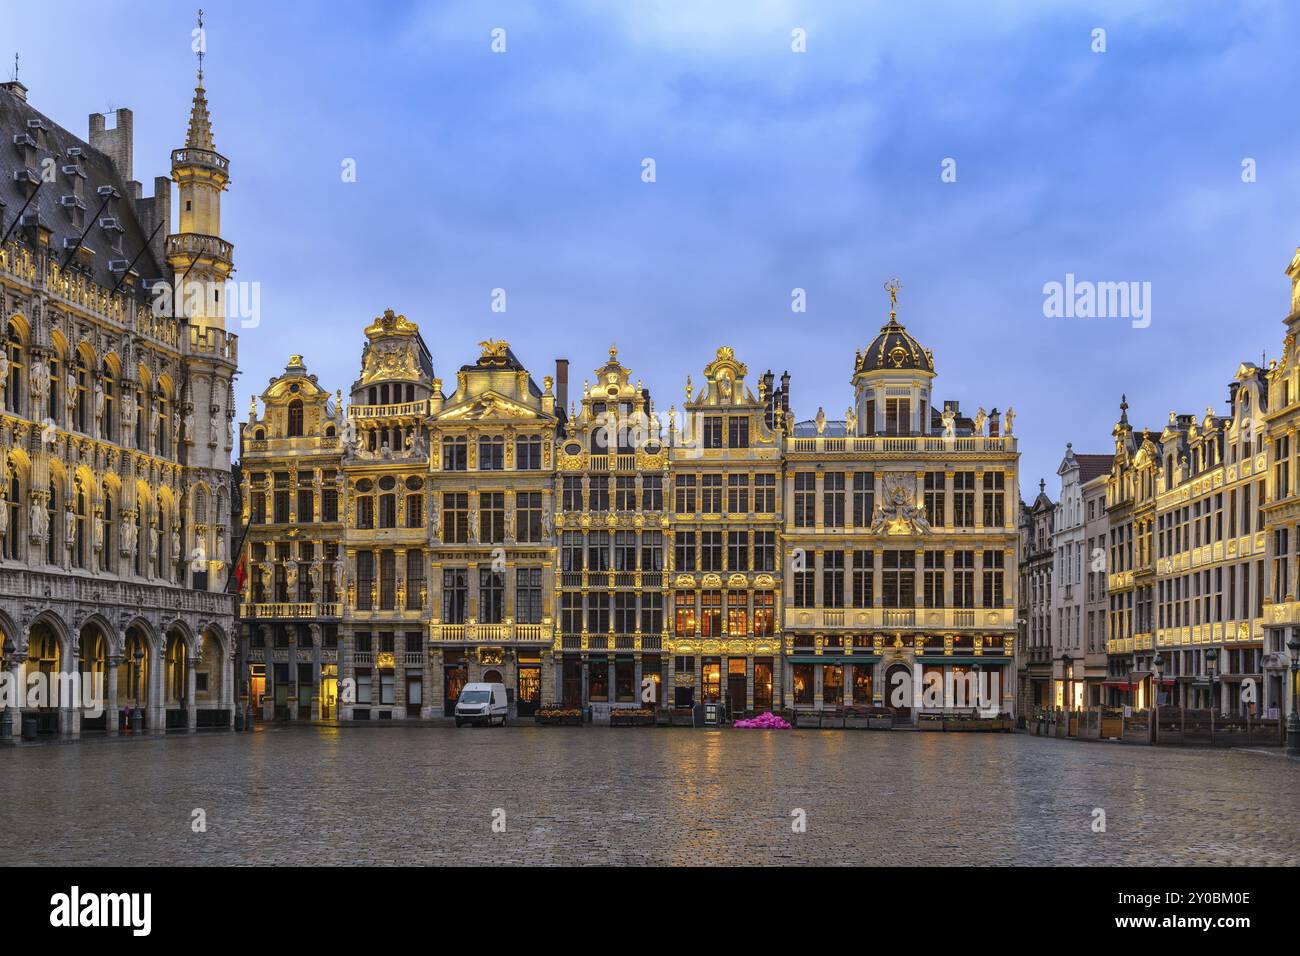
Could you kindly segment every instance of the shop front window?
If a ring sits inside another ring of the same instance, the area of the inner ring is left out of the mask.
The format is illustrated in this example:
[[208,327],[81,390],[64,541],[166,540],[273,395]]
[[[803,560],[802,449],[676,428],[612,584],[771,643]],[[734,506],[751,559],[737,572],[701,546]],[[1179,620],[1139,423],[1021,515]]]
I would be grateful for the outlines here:
[[605,658],[591,658],[588,667],[588,699],[594,702],[607,702],[609,698],[609,680],[608,665]]
[[704,702],[715,703],[719,701],[721,696],[721,663],[716,658],[702,662],[702,692]]
[[635,679],[635,667],[634,662],[631,658],[624,659],[620,658],[616,661],[615,670],[615,701],[620,702],[634,702],[636,698],[634,683]]
[[771,710],[773,697],[773,666],[771,660],[756,660],[754,666],[754,682],[753,697],[755,710]]
[[826,705],[835,706],[841,705],[843,701],[843,666],[837,665],[823,665],[823,700]]
[[867,706],[872,704],[873,700],[872,671],[870,665],[859,664],[854,667],[853,690],[853,704],[861,706]]
[[793,668],[793,684],[794,698],[796,705],[811,705],[814,700],[814,685],[813,664],[795,664]]

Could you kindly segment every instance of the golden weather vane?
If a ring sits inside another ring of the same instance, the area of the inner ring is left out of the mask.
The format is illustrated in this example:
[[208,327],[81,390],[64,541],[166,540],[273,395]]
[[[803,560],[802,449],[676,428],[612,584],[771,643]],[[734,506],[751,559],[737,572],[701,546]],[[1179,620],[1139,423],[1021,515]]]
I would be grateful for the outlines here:
[[197,14],[197,32],[196,39],[197,43],[198,69],[198,77],[199,85],[202,85],[203,73],[203,63],[206,47],[206,38],[204,34],[203,9],[199,8]]

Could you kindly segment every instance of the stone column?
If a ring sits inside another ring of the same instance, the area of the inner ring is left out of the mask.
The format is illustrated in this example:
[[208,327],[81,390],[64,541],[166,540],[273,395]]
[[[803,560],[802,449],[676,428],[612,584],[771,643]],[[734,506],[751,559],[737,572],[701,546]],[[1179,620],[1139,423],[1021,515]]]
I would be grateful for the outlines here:
[[110,655],[107,659],[106,694],[105,706],[106,714],[106,731],[108,736],[117,736],[119,731],[118,685],[119,675],[119,669],[122,658],[117,655]]
[[26,692],[22,679],[23,675],[23,663],[26,657],[27,649],[23,647],[15,650],[12,656],[7,661],[12,699],[3,716],[11,722],[10,732],[11,738],[15,740],[21,738],[23,704]]
[[68,677],[60,691],[69,694],[59,699],[59,725],[60,735],[67,739],[77,739],[80,735],[81,701],[80,703],[81,686],[80,665],[77,642],[75,638],[69,642],[71,649],[62,662],[64,674]]
[[297,707],[298,692],[297,683],[297,667],[298,661],[297,652],[298,646],[296,625],[288,625],[287,670],[287,720],[292,721],[298,720]]
[[186,664],[186,723],[187,731],[191,733],[195,732],[197,728],[196,676],[197,660],[193,655],[187,655]]
[[151,663],[147,682],[150,688],[145,710],[148,715],[148,733],[155,735],[163,735],[166,731],[166,699],[165,692],[166,648],[164,635],[158,649],[153,655],[154,659]]
[[313,624],[310,628],[313,643],[312,656],[313,691],[311,703],[311,720],[321,720],[321,665],[323,636],[319,625]]

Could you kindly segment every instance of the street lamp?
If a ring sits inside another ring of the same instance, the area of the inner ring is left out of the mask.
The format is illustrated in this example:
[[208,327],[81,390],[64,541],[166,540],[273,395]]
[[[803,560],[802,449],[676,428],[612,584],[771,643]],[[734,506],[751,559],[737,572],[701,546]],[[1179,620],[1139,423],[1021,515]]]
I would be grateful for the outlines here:
[[[13,686],[8,689],[8,693],[0,696],[0,740],[9,739],[10,733],[9,698],[12,696],[15,706],[17,702],[18,686]],[[0,676],[4,675],[7,671],[9,663],[16,649],[12,639],[5,638],[0,654],[4,658],[0,663]]]
[[1157,653],[1153,659],[1153,666],[1155,679],[1154,684],[1154,693],[1152,705],[1152,737],[1153,743],[1158,743],[1159,696],[1164,664],[1163,654]]
[[140,706],[140,695],[141,671],[144,654],[142,647],[138,646],[135,653],[135,667],[133,677],[133,693],[135,704],[131,717],[131,730],[133,734],[139,734],[143,728],[143,716]]
[[1207,677],[1209,685],[1210,707],[1212,715],[1218,704],[1215,688],[1217,674],[1218,652],[1216,648],[1210,648],[1205,651],[1205,662]]
[[1063,708],[1066,712],[1066,718],[1068,724],[1068,717],[1071,707],[1072,657],[1067,653],[1063,653],[1061,660],[1062,664],[1063,688]]
[[1300,681],[1300,634],[1293,630],[1291,639],[1287,645],[1290,655],[1291,697],[1291,708],[1286,727],[1287,743],[1287,752],[1289,756],[1300,756],[1300,713],[1297,709],[1297,685]]

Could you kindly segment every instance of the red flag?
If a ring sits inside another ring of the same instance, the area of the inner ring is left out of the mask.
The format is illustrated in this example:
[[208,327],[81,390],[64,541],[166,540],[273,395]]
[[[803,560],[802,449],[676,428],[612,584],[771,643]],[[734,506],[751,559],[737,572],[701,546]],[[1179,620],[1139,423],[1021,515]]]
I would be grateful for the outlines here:
[[242,552],[234,572],[238,588],[242,592],[244,588],[247,575],[245,565],[245,556]]

